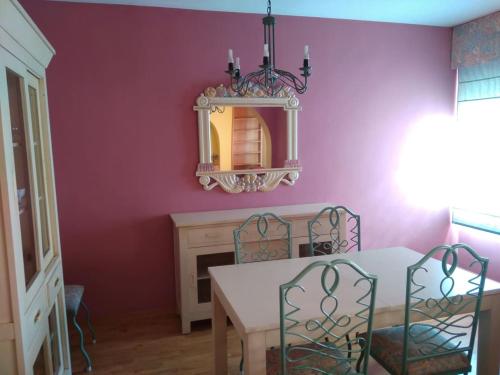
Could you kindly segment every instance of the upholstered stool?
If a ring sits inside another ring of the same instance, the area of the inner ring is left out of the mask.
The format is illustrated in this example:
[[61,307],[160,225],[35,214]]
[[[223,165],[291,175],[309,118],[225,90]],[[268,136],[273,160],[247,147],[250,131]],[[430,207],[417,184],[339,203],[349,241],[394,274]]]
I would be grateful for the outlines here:
[[89,311],[87,307],[84,303],[82,299],[84,291],[84,286],[76,285],[65,285],[65,299],[67,315],[71,318],[74,326],[78,332],[80,337],[80,350],[85,360],[87,365],[85,369],[86,372],[92,372],[92,364],[89,356],[87,352],[84,347],[84,335],[82,330],[78,324],[76,319],[78,312],[80,306],[82,306],[86,312],[88,327],[91,333],[92,337],[92,343],[95,344],[96,343],[95,332],[90,321],[90,316]]

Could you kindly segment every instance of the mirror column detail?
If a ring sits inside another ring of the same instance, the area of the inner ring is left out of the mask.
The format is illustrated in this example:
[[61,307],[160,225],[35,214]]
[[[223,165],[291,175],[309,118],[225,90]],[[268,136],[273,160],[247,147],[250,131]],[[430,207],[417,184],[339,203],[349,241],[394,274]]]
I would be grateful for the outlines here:
[[200,170],[204,170],[208,171],[213,170],[212,162],[211,157],[211,141],[205,142],[206,139],[211,140],[210,129],[210,111],[198,111],[198,119],[199,153],[199,158],[200,162],[198,168]]
[[55,52],[53,48],[27,14],[17,0],[0,0],[0,374],[45,374],[56,375],[71,374],[70,358],[64,296],[64,289],[52,152],[45,71]]
[[286,165],[291,166],[299,166],[298,155],[298,136],[297,138],[298,130],[298,115],[296,110],[287,110],[287,141],[288,139],[287,156]]

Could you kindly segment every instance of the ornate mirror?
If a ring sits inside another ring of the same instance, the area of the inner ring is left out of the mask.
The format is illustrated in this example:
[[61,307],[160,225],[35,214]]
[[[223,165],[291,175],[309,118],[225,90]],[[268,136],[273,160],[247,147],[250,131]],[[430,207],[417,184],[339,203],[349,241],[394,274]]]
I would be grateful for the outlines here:
[[278,97],[268,97],[259,92],[251,93],[244,97],[236,96],[235,93],[221,86],[216,89],[209,88],[197,98],[194,110],[198,112],[199,156],[199,162],[196,174],[205,190],[211,190],[218,186],[227,192],[233,193],[261,191],[262,192],[274,190],[279,184],[293,185],[298,178],[301,169],[298,158],[298,138],[297,133],[299,101],[290,90],[286,90]]

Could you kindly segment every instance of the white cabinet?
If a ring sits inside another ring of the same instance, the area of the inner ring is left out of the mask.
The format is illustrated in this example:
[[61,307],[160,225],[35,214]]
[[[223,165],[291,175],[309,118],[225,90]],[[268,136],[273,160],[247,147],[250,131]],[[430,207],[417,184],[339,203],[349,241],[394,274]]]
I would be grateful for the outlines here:
[[55,51],[16,0],[0,0],[0,235],[0,374],[56,374],[71,373],[64,301],[64,286],[62,270],[48,109],[45,71]]
[[[256,213],[271,212],[292,223],[292,251],[293,257],[308,256],[308,228],[307,223],[326,206],[333,206],[329,202],[328,203],[310,204],[260,208],[204,212],[170,214],[174,224],[174,252],[177,308],[182,320],[182,333],[189,333],[191,329],[191,322],[211,318],[210,289],[210,280],[208,276],[208,267],[230,264],[234,264],[234,249],[233,230],[244,222],[247,218]],[[326,231],[329,226],[325,223],[324,227]],[[345,233],[341,233],[341,238],[345,238]]]

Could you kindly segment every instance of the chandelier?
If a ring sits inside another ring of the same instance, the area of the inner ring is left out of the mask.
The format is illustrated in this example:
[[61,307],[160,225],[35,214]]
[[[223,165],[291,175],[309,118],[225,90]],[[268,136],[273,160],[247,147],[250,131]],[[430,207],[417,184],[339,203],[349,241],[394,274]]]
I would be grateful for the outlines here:
[[303,65],[300,69],[303,80],[289,72],[276,68],[275,41],[275,19],[271,14],[271,0],[268,0],[267,12],[267,16],[263,18],[264,32],[264,41],[263,64],[258,66],[260,69],[243,76],[240,69],[240,60],[238,56],[234,60],[232,48],[228,50],[228,70],[226,71],[230,76],[231,89],[241,96],[245,96],[249,90],[262,90],[266,95],[271,97],[278,96],[284,91],[294,89],[297,93],[302,94],[307,90],[307,82],[308,78],[311,74],[311,68],[309,64],[309,46],[304,46],[304,56]]

